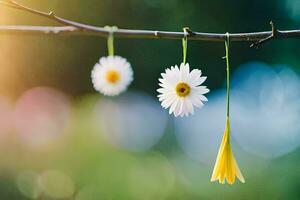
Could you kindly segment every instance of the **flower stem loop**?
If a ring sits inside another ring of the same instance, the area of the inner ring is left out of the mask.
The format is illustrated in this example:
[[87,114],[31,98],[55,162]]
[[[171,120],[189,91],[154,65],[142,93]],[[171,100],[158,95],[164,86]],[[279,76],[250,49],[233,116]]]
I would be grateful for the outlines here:
[[109,56],[113,56],[114,54],[114,32],[118,30],[118,27],[114,26],[105,26],[104,28],[109,32],[107,40],[108,54]]
[[183,61],[184,65],[186,63],[187,51],[187,46],[188,34],[189,36],[188,29],[190,28],[186,27],[184,29],[183,27],[184,36],[182,40],[183,52]]

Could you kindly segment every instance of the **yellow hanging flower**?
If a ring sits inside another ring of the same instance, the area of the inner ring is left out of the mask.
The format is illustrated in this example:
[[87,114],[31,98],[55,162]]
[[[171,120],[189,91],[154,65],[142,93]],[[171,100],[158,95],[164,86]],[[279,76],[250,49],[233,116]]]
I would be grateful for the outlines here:
[[226,120],[226,125],[222,141],[219,150],[217,158],[211,179],[212,182],[218,180],[219,180],[219,183],[225,184],[225,178],[227,182],[227,183],[232,185],[235,181],[235,177],[236,177],[243,183],[245,182],[244,178],[238,166],[233,154],[230,143],[230,121],[228,116]]

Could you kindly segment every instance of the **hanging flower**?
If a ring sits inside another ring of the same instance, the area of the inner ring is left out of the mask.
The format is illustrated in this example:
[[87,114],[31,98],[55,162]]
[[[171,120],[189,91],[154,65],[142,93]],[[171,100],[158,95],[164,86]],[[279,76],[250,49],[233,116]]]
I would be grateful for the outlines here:
[[101,93],[108,96],[113,96],[118,95],[126,90],[128,86],[129,86],[133,79],[133,71],[130,64],[126,59],[119,56],[109,56],[107,57],[102,57],[99,62],[94,67],[91,73],[92,81],[94,88]]
[[229,33],[227,33],[227,38],[225,41],[225,45],[226,57],[225,55],[226,63],[226,77],[227,83],[226,106],[226,122],[225,129],[222,141],[219,150],[216,161],[211,179],[211,181],[214,181],[219,180],[219,183],[225,184],[225,178],[228,184],[233,184],[235,181],[235,177],[237,177],[242,183],[246,182],[241,172],[233,155],[233,154],[230,143],[230,87],[230,75],[229,52]]
[[208,78],[204,76],[201,77],[201,70],[195,69],[190,72],[189,64],[181,63],[180,68],[176,65],[171,67],[170,69],[166,69],[164,73],[161,74],[162,78],[159,79],[161,88],[157,90],[160,94],[158,96],[160,101],[163,108],[168,109],[170,114],[174,113],[175,117],[179,116],[183,117],[194,113],[194,106],[199,107],[203,107],[203,101],[207,101],[207,98],[203,95],[209,92],[209,89],[205,86],[199,86]]
[[225,129],[222,141],[219,150],[211,179],[211,181],[214,181],[219,180],[219,184],[220,183],[224,184],[226,179],[228,184],[233,184],[235,181],[235,177],[237,177],[242,183],[246,182],[238,166],[233,154],[230,143],[230,121],[228,117],[227,116]]

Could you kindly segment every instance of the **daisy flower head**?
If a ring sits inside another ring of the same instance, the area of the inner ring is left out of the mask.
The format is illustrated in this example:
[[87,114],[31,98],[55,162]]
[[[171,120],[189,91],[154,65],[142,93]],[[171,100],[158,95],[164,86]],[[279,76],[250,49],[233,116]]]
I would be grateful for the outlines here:
[[203,107],[203,101],[208,101],[204,94],[208,93],[209,89],[205,86],[200,85],[205,81],[207,77],[202,76],[201,70],[195,69],[191,71],[188,63],[181,63],[180,68],[176,65],[173,67],[166,69],[164,73],[161,74],[162,78],[159,79],[159,86],[162,87],[157,90],[160,94],[158,96],[160,101],[163,108],[168,109],[169,107],[169,114],[173,113],[175,117],[179,116],[183,117],[194,113],[194,107]]
[[99,63],[96,63],[91,73],[92,82],[95,89],[101,93],[108,96],[115,96],[125,91],[130,84],[133,80],[133,71],[130,64],[126,59],[119,56],[109,56],[100,58]]

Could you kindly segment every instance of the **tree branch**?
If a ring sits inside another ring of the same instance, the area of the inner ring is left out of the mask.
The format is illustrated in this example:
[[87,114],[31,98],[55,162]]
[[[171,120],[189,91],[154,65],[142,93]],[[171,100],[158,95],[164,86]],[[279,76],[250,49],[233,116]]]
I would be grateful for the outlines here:
[[[110,34],[108,28],[89,25],[65,19],[54,14],[54,12],[42,12],[22,5],[12,0],[4,1],[0,0],[0,4],[2,5],[11,7],[15,9],[18,9],[38,15],[59,23],[64,26],[0,26],[0,33],[19,34],[17,33],[34,34],[43,34],[66,35],[92,35],[106,37]],[[282,31],[275,29],[274,23],[270,25],[272,25],[272,31],[259,32],[245,33],[233,33],[229,34],[230,41],[258,41],[250,46],[256,47],[272,39],[293,38],[300,38],[300,30],[294,30]],[[143,30],[119,29],[113,32],[115,37],[132,38],[140,38],[163,39],[181,39],[185,36],[183,32],[175,32],[161,31]],[[209,33],[195,32],[189,29],[188,34],[188,38],[191,40],[216,41],[224,42],[227,38],[226,34]]]

